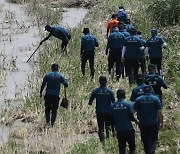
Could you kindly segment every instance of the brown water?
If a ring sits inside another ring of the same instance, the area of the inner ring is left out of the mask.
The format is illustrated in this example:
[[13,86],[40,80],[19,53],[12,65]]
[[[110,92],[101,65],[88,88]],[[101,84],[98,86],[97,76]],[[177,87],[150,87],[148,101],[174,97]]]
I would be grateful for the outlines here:
[[[30,64],[26,62],[27,60],[36,48],[40,41],[39,33],[38,29],[34,25],[31,18],[27,16],[27,15],[22,5],[19,4],[9,3],[4,0],[0,0],[0,64],[4,69],[3,74],[4,80],[0,79],[1,84],[0,91],[0,113],[6,108],[14,108],[21,105],[25,102],[25,96],[30,93],[30,89],[28,86],[28,81],[33,82],[32,76],[34,73],[34,68]],[[73,28],[77,26],[82,20],[87,12],[87,9],[81,9],[69,8],[63,15],[63,19],[60,25],[66,27]],[[4,126],[5,125],[0,124],[0,146],[7,141],[10,133],[13,128]]]

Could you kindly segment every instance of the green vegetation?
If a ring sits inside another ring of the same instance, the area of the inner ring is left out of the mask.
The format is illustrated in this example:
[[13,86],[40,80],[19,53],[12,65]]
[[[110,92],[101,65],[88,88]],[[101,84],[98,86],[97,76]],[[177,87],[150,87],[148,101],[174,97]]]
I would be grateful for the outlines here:
[[[60,148],[61,144],[57,144],[53,143],[63,140],[66,140],[67,136],[70,136],[74,134],[87,134],[90,132],[97,130],[94,106],[90,107],[88,105],[88,101],[89,95],[93,88],[98,87],[98,77],[103,74],[108,76],[107,69],[107,57],[105,56],[106,38],[106,25],[112,13],[117,11],[119,5],[123,5],[130,15],[131,21],[137,28],[143,32],[143,36],[146,40],[149,37],[151,28],[157,27],[160,35],[167,41],[168,45],[167,49],[164,52],[163,67],[165,72],[165,78],[169,85],[169,89],[164,91],[164,107],[165,121],[163,130],[160,132],[159,145],[157,148],[157,153],[169,154],[179,152],[180,128],[180,112],[176,112],[179,110],[180,82],[179,75],[180,77],[180,64],[178,60],[180,55],[179,50],[179,25],[171,26],[165,28],[158,25],[156,21],[157,20],[153,15],[149,16],[149,7],[153,3],[149,0],[144,1],[140,0],[124,0],[119,1],[115,0],[103,0],[102,2],[90,9],[84,20],[83,24],[71,30],[72,38],[68,47],[68,56],[60,52],[60,41],[52,37],[50,41],[46,41],[40,49],[39,52],[39,56],[34,63],[39,66],[38,78],[36,84],[30,82],[32,89],[32,95],[28,97],[24,108],[13,112],[15,114],[23,114],[26,116],[30,115],[34,117],[35,123],[30,126],[28,125],[23,125],[26,131],[21,134],[16,130],[12,135],[12,139],[1,150],[5,153],[11,153],[14,149],[15,153],[24,153],[28,152],[37,153],[61,153],[84,154],[105,153],[110,154],[117,153],[117,141],[111,138],[107,140],[103,147],[97,138],[93,137],[82,143],[76,143],[70,146],[67,144]],[[68,97],[70,104],[69,110],[59,109],[56,124],[54,128],[49,130],[43,127],[44,125],[44,104],[43,100],[39,98],[39,91],[42,78],[46,72],[50,71],[50,65],[55,62],[60,65],[60,72],[69,80]],[[100,47],[96,50],[95,61],[95,79],[92,83],[90,79],[89,70],[87,67],[85,79],[82,78],[80,67],[80,39],[82,35],[82,27],[89,27],[92,34],[94,34],[99,39]],[[28,13],[36,15],[36,22],[38,26],[48,23],[53,25],[58,23],[62,9],[60,8],[55,11],[48,5],[48,1],[42,5],[36,0],[32,0],[28,2]],[[126,89],[128,100],[132,87],[127,86],[128,80],[122,80],[118,83],[110,80],[108,84],[115,92],[120,86]],[[138,128],[136,128],[137,132],[136,138],[137,152],[141,154],[143,151],[139,136]],[[41,27],[40,31],[42,39],[44,35],[43,30]],[[156,8],[152,8],[152,10],[158,8],[158,3],[156,3]],[[45,139],[44,140],[38,139],[39,136]],[[173,24],[177,23],[173,19]],[[173,10],[175,7],[171,7]]]

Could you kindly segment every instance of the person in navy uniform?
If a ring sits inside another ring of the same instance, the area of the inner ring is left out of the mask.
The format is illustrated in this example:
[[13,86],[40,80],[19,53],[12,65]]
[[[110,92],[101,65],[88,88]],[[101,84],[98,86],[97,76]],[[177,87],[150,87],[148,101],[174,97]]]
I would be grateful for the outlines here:
[[155,152],[156,146],[158,139],[158,132],[160,128],[161,128],[163,124],[163,120],[162,107],[161,103],[158,97],[154,95],[151,93],[152,89],[152,87],[150,86],[145,86],[144,89],[144,95],[141,96],[136,99],[134,105],[133,104],[133,109],[137,112],[137,116],[139,121],[139,126],[141,134],[141,139],[143,143],[144,147],[145,154],[154,154]]
[[159,98],[162,104],[162,92],[161,87],[164,87],[162,88],[167,89],[168,87],[166,83],[163,78],[156,73],[156,66],[153,64],[149,64],[148,68],[149,72],[145,78],[145,84],[152,86],[153,89],[156,96],[159,97]]
[[121,62],[120,58],[121,60],[122,49],[124,42],[125,38],[123,34],[120,32],[119,31],[118,27],[114,27],[113,30],[113,31],[109,36],[107,44],[106,53],[107,56],[108,54],[108,71],[110,75],[113,68],[115,62],[116,66],[116,79],[119,80],[121,73],[121,69],[120,71],[121,66]]
[[[140,66],[142,74],[145,75],[146,73],[146,65],[145,52],[145,48],[144,50],[140,50],[140,59],[139,63],[140,61]],[[141,41],[143,46],[146,48],[146,41],[142,38],[141,34],[143,33],[141,31],[137,31],[137,35],[135,35],[139,38],[140,38]]]
[[125,10],[123,6],[119,6],[119,11],[117,13],[117,20],[119,21],[123,21],[125,24],[127,17],[128,19],[128,15]]
[[[45,110],[46,124],[48,124],[48,126],[51,122],[51,126],[53,126],[55,122],[57,113],[57,111],[59,104],[60,87],[62,83],[65,86],[63,87],[68,87],[68,83],[66,79],[64,78],[62,74],[58,72],[58,68],[59,68],[58,64],[52,64],[51,69],[52,71],[48,73],[44,76],[40,91],[40,97],[42,97],[42,94],[43,90],[45,87],[46,85],[46,90],[44,98],[45,102]],[[50,113],[51,111],[51,115],[50,117]]]
[[89,60],[89,64],[91,72],[91,79],[95,78],[94,77],[94,59],[95,51],[95,47],[98,47],[99,45],[97,40],[95,36],[91,34],[90,33],[89,28],[84,28],[83,31],[84,35],[81,39],[81,50],[80,54],[81,60],[81,70],[84,77],[85,73],[85,68],[87,60]]
[[126,28],[127,32],[130,32],[132,28],[136,28],[131,24],[131,22],[129,18],[127,18],[125,24],[125,30]]
[[40,46],[44,41],[48,40],[51,36],[53,36],[61,40],[62,40],[62,42],[61,46],[62,52],[66,52],[67,55],[67,46],[69,42],[69,41],[71,38],[71,36],[67,29],[64,28],[59,26],[54,26],[46,25],[45,27],[45,31],[46,29],[49,33],[50,31],[49,35],[40,42]]
[[152,29],[151,32],[151,38],[149,38],[146,42],[147,49],[146,47],[146,49],[148,52],[150,60],[150,63],[156,65],[157,67],[157,68],[159,75],[163,75],[162,72],[162,56],[163,56],[162,52],[162,48],[166,48],[167,44],[165,42],[162,37],[158,36],[157,35],[157,31],[156,29]]
[[140,57],[140,50],[143,50],[144,48],[141,41],[138,37],[134,36],[136,35],[136,29],[131,29],[131,36],[125,38],[125,42],[123,46],[121,61],[124,62],[125,62],[126,72],[127,70],[127,75],[129,79],[129,84],[131,85],[136,81],[138,74],[139,63]]
[[117,91],[117,95],[118,101],[112,104],[111,107],[111,113],[113,117],[115,129],[117,133],[117,136],[119,148],[119,154],[125,154],[126,152],[126,141],[129,145],[129,153],[131,154],[135,154],[135,131],[132,125],[132,122],[130,121],[136,121],[134,122],[138,123],[138,120],[134,118],[133,113],[133,108],[132,103],[125,100],[125,92],[122,88]]
[[144,76],[139,74],[136,81],[137,85],[137,87],[135,87],[132,91],[130,99],[130,101],[135,102],[136,98],[137,98],[145,93],[144,92],[143,90],[145,86],[147,86],[144,82]]
[[112,124],[112,117],[110,113],[111,109],[111,104],[115,102],[115,98],[112,89],[111,89],[106,86],[107,80],[106,76],[100,76],[99,79],[100,87],[93,90],[90,96],[89,101],[89,105],[92,105],[94,99],[96,99],[96,112],[98,128],[98,132],[99,138],[101,142],[104,142],[105,138],[104,128],[105,126],[106,133],[106,137],[109,137],[109,132],[111,128]]

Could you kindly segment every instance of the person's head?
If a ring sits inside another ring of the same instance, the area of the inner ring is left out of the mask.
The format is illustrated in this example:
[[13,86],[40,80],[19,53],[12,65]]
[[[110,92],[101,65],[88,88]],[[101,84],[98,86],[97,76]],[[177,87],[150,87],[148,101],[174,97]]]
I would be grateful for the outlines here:
[[112,29],[113,33],[115,30],[116,32],[120,30],[119,29],[117,26],[113,26],[113,31]]
[[119,10],[125,10],[123,6],[119,6]]
[[137,86],[138,85],[144,82],[144,76],[140,74],[137,76],[136,84],[137,82]]
[[152,37],[157,35],[157,30],[156,29],[152,29],[151,31],[151,35]]
[[137,31],[134,27],[132,29],[131,27],[130,34],[132,35],[136,35]]
[[59,67],[58,64],[54,64],[56,63],[52,64],[51,69],[53,71],[58,71]]
[[125,25],[123,21],[119,21],[118,26],[119,30],[124,30],[125,29]]
[[50,31],[51,29],[51,27],[48,23],[45,27],[45,30]]
[[142,32],[141,31],[137,31],[137,34],[135,34],[139,37],[141,37]]
[[151,72],[155,72],[156,70],[156,65],[152,64],[149,64],[148,67],[148,71]]
[[147,85],[143,88],[144,93],[152,93],[153,92],[153,88],[151,86]]
[[107,81],[107,80],[106,76],[101,76],[100,75],[99,80],[100,85],[106,85]]
[[125,99],[126,98],[125,94],[125,90],[121,88],[122,89],[118,89],[117,92],[117,96],[118,100],[121,99]]
[[131,22],[129,18],[126,19],[126,24],[130,24]]
[[117,15],[116,14],[112,14],[112,17],[110,18],[116,19]]
[[84,27],[83,32],[85,35],[89,33],[89,28],[85,28]]

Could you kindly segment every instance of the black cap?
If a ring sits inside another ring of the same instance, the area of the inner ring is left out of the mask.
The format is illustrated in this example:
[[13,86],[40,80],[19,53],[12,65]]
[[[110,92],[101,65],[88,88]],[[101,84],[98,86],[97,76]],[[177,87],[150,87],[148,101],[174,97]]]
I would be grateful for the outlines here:
[[54,70],[58,70],[59,67],[58,64],[54,64],[56,63],[52,64],[51,69]]
[[107,83],[107,79],[106,76],[100,76],[99,79],[99,83],[102,84],[106,84]]

